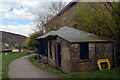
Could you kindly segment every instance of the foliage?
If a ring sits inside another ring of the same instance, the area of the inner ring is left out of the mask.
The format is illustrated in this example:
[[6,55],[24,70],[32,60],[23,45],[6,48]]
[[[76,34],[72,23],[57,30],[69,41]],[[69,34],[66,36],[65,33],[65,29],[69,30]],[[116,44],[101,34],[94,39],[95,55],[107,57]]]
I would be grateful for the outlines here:
[[78,79],[83,78],[89,78],[90,79],[91,78],[93,80],[93,78],[100,78],[100,80],[103,80],[105,78],[115,78],[119,79],[120,78],[119,74],[120,74],[119,70],[109,70],[101,71],[89,72],[81,73],[83,72],[79,73],[65,74],[61,72],[58,70],[52,69],[46,66],[41,65],[33,59],[39,55],[36,55],[34,56],[29,60],[31,61],[33,65],[37,66],[37,67],[52,73],[56,75],[57,77],[64,78],[70,78],[68,79],[72,80],[70,79],[75,80],[73,79],[77,80],[78,77]]
[[14,60],[23,56],[28,55],[28,52],[24,52],[23,54],[17,53],[11,53],[7,55],[3,54],[2,55],[2,71],[0,72],[4,73],[2,75],[3,80],[7,78],[8,78],[8,70],[9,72],[8,68],[9,64]]
[[17,44],[14,44],[15,49],[16,48],[19,48],[19,44],[15,43]]
[[27,48],[32,48],[30,49],[34,48],[37,48],[37,43],[36,38],[42,35],[42,32],[34,32],[36,33],[32,33],[29,37],[25,44]]
[[[98,2],[99,3],[95,2],[93,3],[86,3],[84,7],[82,6],[79,7],[79,10],[78,10],[76,15],[73,15],[72,19],[78,24],[80,30],[82,30],[93,33],[99,36],[110,38],[115,42],[116,48],[116,52],[117,56],[120,56],[120,2],[114,2],[112,3],[108,2],[104,3],[106,2],[100,2],[102,3]],[[118,59],[117,61],[119,62]]]
[[57,29],[62,26],[60,22],[57,21],[56,23],[56,27]]
[[[79,9],[80,10],[78,10],[76,15],[73,15],[73,21],[74,19],[77,23],[79,27],[79,29],[80,29],[90,32],[94,33],[101,36],[105,36],[111,38],[113,38],[114,35],[115,36],[119,33],[116,32],[119,32],[117,28],[119,26],[115,26],[117,25],[116,22],[112,17],[113,17],[109,11],[107,9],[109,5],[108,3],[87,3],[84,7],[80,6]],[[114,4],[117,11],[118,9],[119,3],[114,3],[112,4],[114,7]],[[116,16],[116,18],[119,18],[120,17],[119,14],[114,15]],[[113,12],[113,9],[111,9],[111,12]],[[107,8],[104,7],[107,6]],[[113,34],[113,37],[112,35],[110,34]],[[118,19],[116,20],[119,21]],[[112,30],[112,33],[111,32]]]

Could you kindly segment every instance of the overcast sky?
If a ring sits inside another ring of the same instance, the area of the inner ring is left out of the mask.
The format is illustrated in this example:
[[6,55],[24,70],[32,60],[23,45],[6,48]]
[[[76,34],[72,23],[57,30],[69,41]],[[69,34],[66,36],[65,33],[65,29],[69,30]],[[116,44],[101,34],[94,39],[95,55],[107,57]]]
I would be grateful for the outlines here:
[[[31,29],[34,29],[34,23],[39,14],[44,11],[48,11],[48,9],[50,5],[53,0],[49,1],[51,0],[17,0],[19,1],[15,0],[2,0],[4,1],[0,1],[0,29],[1,31],[5,31],[14,33],[21,34],[27,36],[34,31]],[[69,0],[67,0],[68,3]],[[58,0],[61,1],[63,0]]]

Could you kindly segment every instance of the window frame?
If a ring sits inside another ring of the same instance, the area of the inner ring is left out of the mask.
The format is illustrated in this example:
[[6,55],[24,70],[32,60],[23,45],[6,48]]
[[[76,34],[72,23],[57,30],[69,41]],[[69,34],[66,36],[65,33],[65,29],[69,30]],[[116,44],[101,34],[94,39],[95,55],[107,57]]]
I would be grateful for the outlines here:
[[[80,58],[82,60],[88,60],[89,58],[89,43],[80,43],[79,46],[80,44]],[[82,54],[85,52],[87,51],[87,53],[86,54]],[[81,50],[85,50],[83,51],[81,51]],[[86,47],[87,45],[87,49]],[[82,47],[81,48],[81,46],[82,46]]]
[[63,18],[63,22],[66,23],[67,19],[67,16],[64,16]]

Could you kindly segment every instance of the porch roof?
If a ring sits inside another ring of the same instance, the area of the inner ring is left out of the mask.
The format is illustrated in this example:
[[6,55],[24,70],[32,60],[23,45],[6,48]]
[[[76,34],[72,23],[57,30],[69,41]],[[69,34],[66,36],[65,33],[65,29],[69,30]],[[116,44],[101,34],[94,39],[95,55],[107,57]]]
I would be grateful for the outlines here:
[[37,38],[38,39],[44,39],[50,36],[58,36],[70,42],[107,42],[110,40],[102,37],[100,37],[95,35],[84,31],[78,30],[70,27],[64,26],[66,27],[63,27],[56,31],[52,31],[45,34]]

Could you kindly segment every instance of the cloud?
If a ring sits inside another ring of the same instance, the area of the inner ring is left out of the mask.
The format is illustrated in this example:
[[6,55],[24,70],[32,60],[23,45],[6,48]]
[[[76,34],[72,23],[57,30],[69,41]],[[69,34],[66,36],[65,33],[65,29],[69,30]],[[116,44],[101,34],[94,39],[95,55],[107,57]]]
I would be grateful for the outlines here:
[[1,31],[5,31],[13,33],[15,33],[27,36],[32,33],[34,32],[32,30],[34,27],[33,23],[29,23],[31,24],[21,25],[0,25],[0,29]]
[[[27,1],[31,1],[29,2],[33,1],[44,2],[62,2],[60,1],[64,2],[68,2],[73,1],[71,0],[1,0],[0,2],[16,2]],[[72,0],[74,1],[78,1],[80,0]]]
[[27,35],[33,31],[31,30],[35,27],[32,27],[35,25],[31,24],[37,19],[39,14],[43,14],[43,12],[47,12],[46,13],[49,11],[49,7],[51,3],[51,1],[49,0],[5,0],[3,1],[4,0],[0,1],[0,29],[6,31],[10,32],[17,33],[25,35]]
[[29,12],[25,9],[17,10],[19,9],[13,9],[13,11],[9,12],[5,14],[4,13],[4,18],[11,19],[15,19],[19,20],[19,19],[23,20],[34,21],[37,15],[33,15],[33,14]]
[[0,3],[2,4],[0,7],[0,13],[2,13],[2,17],[4,18],[13,19],[21,19],[25,20],[34,21],[39,14],[44,11],[48,11],[48,5],[51,4],[47,2],[45,3],[37,1],[23,1],[21,2],[4,2]]
[[13,1],[15,2],[1,2],[0,5],[1,3],[0,8],[0,12],[2,16],[0,20],[0,30],[9,32],[25,35],[27,36],[34,31],[31,30],[34,28],[33,22],[37,19],[36,18],[40,13],[41,11],[46,10],[47,10],[48,3],[41,3],[37,1],[20,1],[22,2],[18,1],[19,2]]

